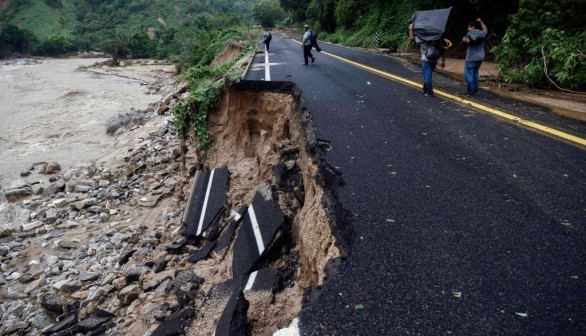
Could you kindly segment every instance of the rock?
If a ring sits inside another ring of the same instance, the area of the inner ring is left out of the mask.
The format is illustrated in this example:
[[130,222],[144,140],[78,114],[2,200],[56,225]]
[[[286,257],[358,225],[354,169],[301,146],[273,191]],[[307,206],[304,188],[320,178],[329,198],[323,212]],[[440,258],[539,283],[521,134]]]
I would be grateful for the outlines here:
[[173,279],[174,270],[167,270],[162,272],[156,273],[152,270],[148,270],[141,275],[141,281],[140,279],[141,284],[145,291],[150,291],[154,289],[159,287],[163,283]]
[[63,190],[64,184],[61,186],[57,183],[52,183],[45,187],[45,189],[41,192],[42,196],[47,197],[57,194],[59,191]]
[[92,189],[92,187],[83,185],[76,185],[74,189],[75,192],[80,193],[89,193]]
[[6,237],[11,235],[19,230],[20,226],[17,224],[10,222],[11,223],[4,222],[0,222],[0,237]]
[[119,265],[123,265],[127,263],[132,256],[136,253],[137,250],[131,250],[122,257],[118,262]]
[[21,207],[20,205],[7,203],[2,203],[0,206],[0,237],[6,237],[11,235],[19,231],[23,225],[25,225],[28,223],[30,215],[30,211]]
[[[75,314],[71,314],[62,319],[57,323],[48,328],[44,329],[42,332],[43,335],[52,335],[66,330],[73,326],[77,323],[77,317]],[[72,333],[70,334],[74,334],[76,333]]]
[[46,311],[42,309],[38,309],[32,316],[29,320],[29,321],[33,327],[37,329],[42,330],[52,325],[56,322]]
[[78,310],[80,307],[80,301],[67,301],[58,295],[54,293],[47,293],[42,295],[40,299],[40,305],[48,311],[57,315],[62,315],[62,314]]
[[108,317],[89,317],[80,321],[79,321],[77,325],[79,332],[85,333],[93,331],[97,329],[102,325],[107,322],[112,318]]
[[173,283],[173,287],[176,295],[179,300],[181,305],[186,304],[195,298],[195,296],[201,285],[204,281],[204,279],[198,276],[191,270],[183,270],[178,272],[177,273]]
[[0,245],[0,257],[2,257],[6,256],[9,251],[10,251],[10,247],[5,245]]
[[69,181],[75,177],[88,176],[93,176],[97,171],[96,167],[92,163],[92,165],[78,167],[71,169],[65,170],[63,173],[63,178],[65,181]]
[[75,209],[80,210],[86,209],[96,204],[97,202],[98,201],[94,198],[89,198],[73,203],[72,205]]
[[122,305],[126,306],[130,305],[133,301],[137,299],[140,294],[142,293],[142,289],[138,285],[134,284],[131,284],[121,289],[119,293],[118,292],[118,297],[120,300]]
[[105,123],[106,131],[107,134],[114,134],[119,128],[124,127],[130,123],[131,119],[129,115],[124,113],[118,113],[113,116],[107,119]]
[[96,280],[99,278],[100,274],[92,272],[81,272],[79,276],[79,280],[82,281],[91,281]]
[[26,329],[28,327],[28,323],[21,321],[13,320],[9,320],[4,322],[5,325],[4,328],[6,335],[8,335],[20,330]]
[[51,174],[61,170],[61,167],[59,163],[54,162],[50,162],[43,165],[42,166],[39,170],[39,173],[44,174]]
[[111,181],[105,180],[100,180],[98,184],[99,187],[101,188],[105,188],[109,187],[111,183],[109,182]]
[[22,274],[18,272],[12,272],[12,273],[7,276],[6,275],[6,280],[11,281],[15,281],[21,278]]
[[61,207],[67,204],[68,202],[68,200],[64,198],[60,198],[53,201],[52,200],[52,204],[56,207]]
[[53,286],[53,288],[58,291],[60,291],[64,293],[72,293],[79,290],[81,288],[81,284],[77,281],[71,280],[64,280],[56,282]]
[[124,271],[125,275],[126,284],[130,284],[139,280],[142,273],[146,271],[146,268],[142,267],[134,267],[127,269]]
[[14,201],[20,198],[32,195],[33,194],[33,190],[29,183],[23,180],[17,180],[12,182],[10,186],[2,191],[7,200]]
[[45,214],[45,219],[47,223],[54,223],[56,222],[58,218],[58,214],[56,210],[53,208],[48,208]]
[[79,248],[80,244],[81,243],[73,241],[65,240],[61,240],[58,242],[58,246],[65,249],[75,249]]

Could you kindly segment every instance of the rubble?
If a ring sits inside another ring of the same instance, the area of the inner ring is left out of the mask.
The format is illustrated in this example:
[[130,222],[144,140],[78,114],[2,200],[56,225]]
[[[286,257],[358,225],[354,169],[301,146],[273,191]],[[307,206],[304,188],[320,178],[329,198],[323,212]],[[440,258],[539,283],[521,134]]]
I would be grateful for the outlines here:
[[[307,112],[301,108],[300,93],[290,84],[256,84],[249,87],[237,84],[227,90],[221,110],[210,116],[210,132],[215,141],[205,162],[201,161],[197,146],[188,139],[183,154],[169,110],[185,90],[185,84],[178,84],[176,93],[165,96],[165,103],[150,107],[153,112],[134,111],[150,115],[123,132],[114,131],[112,137],[136,140],[108,159],[73,168],[62,169],[63,163],[50,162],[32,166],[31,174],[15,181],[1,191],[8,202],[0,204],[0,335],[15,333],[52,335],[89,334],[176,335],[207,335],[227,333],[269,335],[290,325],[299,311],[304,291],[323,283],[327,277],[324,265],[330,260],[343,256],[345,239],[335,227],[335,190],[326,189],[327,171],[321,161]],[[231,176],[222,181],[227,194],[218,198],[223,206],[206,219],[205,236],[185,226],[184,220],[198,167],[205,173],[221,167]],[[265,238],[265,244],[253,260],[233,266],[246,226],[250,226],[250,210],[265,202],[267,218],[278,219]],[[247,290],[245,280],[250,282],[251,270],[267,285],[257,292],[252,284]],[[263,116],[242,108],[253,105]]]

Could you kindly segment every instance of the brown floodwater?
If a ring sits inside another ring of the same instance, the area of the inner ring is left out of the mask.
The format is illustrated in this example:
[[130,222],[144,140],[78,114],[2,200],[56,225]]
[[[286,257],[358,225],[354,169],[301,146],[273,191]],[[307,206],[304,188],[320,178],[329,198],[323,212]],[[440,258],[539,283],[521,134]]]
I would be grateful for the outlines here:
[[102,69],[86,70],[79,67],[90,66],[106,59],[45,59],[37,60],[1,61],[0,66],[0,182],[3,188],[12,181],[19,178],[21,171],[30,169],[34,163],[53,161],[58,162],[63,169],[96,160],[107,153],[114,139],[105,133],[105,120],[119,112],[129,112],[133,109],[145,109],[149,103],[160,101],[161,95],[149,94],[147,84],[157,81],[159,77],[147,71],[128,68],[112,69],[106,72]]

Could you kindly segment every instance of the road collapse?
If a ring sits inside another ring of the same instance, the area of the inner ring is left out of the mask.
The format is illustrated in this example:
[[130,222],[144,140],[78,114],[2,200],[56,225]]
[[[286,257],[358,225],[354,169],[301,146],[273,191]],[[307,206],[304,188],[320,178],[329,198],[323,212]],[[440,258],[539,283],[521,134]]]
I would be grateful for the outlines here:
[[352,232],[348,215],[337,200],[337,190],[343,183],[340,175],[322,159],[329,145],[316,137],[310,114],[303,106],[300,90],[291,82],[243,81],[225,84],[217,111],[207,114],[212,145],[204,161],[196,145],[196,137],[189,137],[183,147],[178,139],[170,108],[187,92],[183,82],[166,89],[162,100],[145,110],[132,113],[145,116],[144,122],[134,125],[129,117],[128,131],[113,135],[117,150],[98,162],[62,171],[58,165],[44,164],[42,169],[34,168],[30,180],[44,180],[45,184],[24,185],[21,189],[27,193],[10,195],[4,190],[8,203],[2,203],[0,214],[24,213],[22,223],[0,228],[0,310],[1,316],[0,333],[37,333],[45,335],[101,334],[152,335],[271,335],[279,329],[289,326],[312,295],[334,272],[347,251]]
[[[183,216],[183,237],[172,244],[188,261],[200,285],[197,293],[186,294],[186,307],[170,315],[170,321],[176,321],[178,316],[191,316],[181,310],[196,310],[193,318],[183,319],[189,335],[213,334],[217,336],[238,334],[271,335],[280,328],[287,327],[300,311],[304,294],[307,290],[322,285],[345,253],[351,232],[343,210],[336,200],[336,189],[343,184],[341,178],[322,158],[329,144],[316,138],[309,112],[303,108],[300,90],[291,82],[242,81],[230,85],[223,96],[218,111],[208,115],[208,125],[213,144],[202,167],[195,174]],[[166,320],[158,327],[163,331],[170,322]]]

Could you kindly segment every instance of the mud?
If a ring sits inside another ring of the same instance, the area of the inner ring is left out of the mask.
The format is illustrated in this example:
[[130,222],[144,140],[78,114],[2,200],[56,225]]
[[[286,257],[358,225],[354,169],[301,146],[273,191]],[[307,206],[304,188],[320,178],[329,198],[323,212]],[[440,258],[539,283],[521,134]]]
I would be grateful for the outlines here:
[[[324,204],[330,204],[333,210],[336,206],[335,191],[325,185],[323,175],[324,163],[320,156],[312,123],[308,113],[303,109],[300,92],[293,83],[277,82],[246,82],[232,85],[221,101],[221,108],[208,116],[209,129],[213,140],[213,145],[205,162],[205,170],[225,166],[230,170],[230,184],[228,192],[228,209],[234,209],[251,202],[255,192],[262,184],[269,183],[277,190],[279,205],[286,219],[285,240],[280,256],[267,261],[267,266],[291,275],[281,278],[287,285],[275,289],[274,293],[244,293],[249,305],[247,316],[254,335],[271,335],[279,329],[287,327],[300,311],[303,295],[307,289],[323,284],[328,275],[325,266],[329,260],[339,258],[347,247],[349,237],[337,240],[333,231],[340,221],[334,216],[334,212],[324,208]],[[229,278],[230,256],[235,251],[229,250],[224,260],[207,262],[198,266],[196,273],[206,279],[205,289],[211,289]],[[202,330],[210,331],[219,317],[217,309],[211,307],[195,320],[189,335],[208,334]]]

